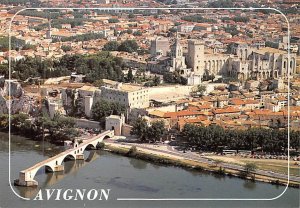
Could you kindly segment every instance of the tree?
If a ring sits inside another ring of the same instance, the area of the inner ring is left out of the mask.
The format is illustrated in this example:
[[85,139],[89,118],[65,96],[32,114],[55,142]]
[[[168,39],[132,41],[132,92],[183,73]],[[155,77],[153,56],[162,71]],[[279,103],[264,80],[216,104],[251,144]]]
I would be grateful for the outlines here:
[[59,142],[61,141],[74,139],[75,137],[79,136],[79,132],[78,131],[75,127],[76,123],[74,118],[70,117],[61,116],[60,114],[55,114],[54,118],[52,119],[49,118],[45,120],[43,128],[47,128],[50,134],[50,138],[52,142]]
[[118,23],[119,21],[119,20],[115,18],[112,18],[108,19],[108,22],[111,23]]
[[134,40],[127,40],[123,41],[119,46],[118,49],[119,51],[123,51],[131,53],[133,52],[137,52],[138,48],[139,48],[137,42]]
[[255,179],[255,171],[257,168],[256,164],[252,163],[246,163],[244,167],[244,170],[247,176],[248,175],[251,173],[254,175],[250,176],[253,178],[251,179]]
[[98,79],[100,80],[96,80],[93,84],[95,87],[99,87],[99,88],[104,85],[103,79]]
[[125,112],[125,106],[122,105],[118,103],[111,103],[105,100],[101,100],[97,102],[92,106],[92,118],[97,121],[99,121],[102,126],[104,126],[105,122],[105,118],[110,115],[120,115],[120,114]]
[[236,22],[242,22],[246,23],[249,22],[250,18],[249,20],[249,17],[247,17],[237,16],[232,19],[232,20]]
[[132,69],[129,69],[128,71],[127,78],[128,83],[129,82],[133,82],[134,80],[134,75],[133,77]]
[[226,27],[225,28],[225,32],[229,33],[233,36],[240,34],[239,33],[239,31],[236,26],[228,26]]
[[174,84],[176,83],[184,85],[188,84],[187,83],[187,79],[181,76],[178,71],[174,71],[176,72],[168,72],[164,73],[163,78],[164,81],[168,83],[174,83]]
[[136,31],[132,34],[135,36],[142,36],[142,32],[140,31]]
[[128,15],[128,19],[129,18],[131,19],[135,17],[135,15],[131,13]]
[[156,141],[160,141],[161,138],[166,130],[165,127],[164,121],[155,121],[151,123],[151,125],[147,130],[147,137],[149,140]]
[[191,15],[182,17],[181,19],[187,21],[193,22],[204,23],[208,22],[209,23],[216,23],[217,21],[213,19],[211,19],[203,18],[202,16],[197,14],[198,15]]
[[36,48],[36,46],[34,45],[29,44],[25,44],[22,48],[22,50],[29,50],[30,49],[35,50]]
[[216,0],[218,1],[213,1],[209,2],[208,7],[217,8],[233,8],[234,6],[234,4],[232,0]]
[[132,146],[127,153],[127,155],[131,156],[135,156],[137,152],[137,150],[136,146]]
[[135,135],[142,141],[148,140],[147,139],[147,135],[148,125],[146,119],[142,118],[138,118],[133,124],[133,126],[130,133],[131,135]]
[[159,85],[161,81],[160,82],[160,77],[159,77],[155,75],[155,77],[153,79],[153,84],[154,86],[158,86]]
[[198,85],[197,88],[197,92],[201,95],[199,96],[203,96],[206,91],[206,86],[202,85]]
[[67,45],[62,45],[61,48],[64,52],[71,51],[72,49],[72,47]]
[[246,172],[248,174],[256,170],[257,168],[256,164],[252,163],[246,163],[244,167],[244,169]]
[[139,137],[139,138],[142,142],[149,141],[159,141],[165,132],[166,131],[165,126],[163,121],[155,121],[151,123],[151,126],[148,126],[148,124],[146,120],[142,118],[139,118],[134,122],[133,127],[130,133]]
[[0,114],[0,128],[4,130],[8,130],[9,124],[9,115],[7,114]]
[[22,113],[18,114],[16,114],[11,116],[11,126],[13,130],[16,129],[20,129],[22,128],[24,123],[25,123],[25,119],[26,120],[30,117],[26,114]]
[[104,51],[117,51],[119,46],[119,43],[116,41],[110,41],[106,43],[103,48]]

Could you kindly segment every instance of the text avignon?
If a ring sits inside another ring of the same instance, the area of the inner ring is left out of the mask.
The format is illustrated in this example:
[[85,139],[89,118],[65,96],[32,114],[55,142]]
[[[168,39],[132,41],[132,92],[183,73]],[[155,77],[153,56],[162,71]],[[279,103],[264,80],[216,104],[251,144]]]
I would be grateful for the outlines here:
[[[110,191],[110,189],[93,189],[89,190],[83,189],[74,189],[76,190],[70,189],[65,189],[67,190],[59,189],[46,189],[42,192],[41,188],[38,193],[33,200],[51,200],[49,199],[56,200],[108,200]],[[45,192],[44,194],[42,193]]]

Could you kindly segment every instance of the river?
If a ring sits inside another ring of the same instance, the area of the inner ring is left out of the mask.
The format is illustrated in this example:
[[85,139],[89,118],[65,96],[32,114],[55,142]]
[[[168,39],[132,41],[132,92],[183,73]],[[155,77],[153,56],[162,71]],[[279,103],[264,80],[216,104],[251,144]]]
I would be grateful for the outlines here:
[[[190,171],[175,167],[154,164],[135,159],[112,154],[104,151],[89,151],[85,152],[85,157],[88,161],[69,161],[64,163],[65,168],[64,173],[46,173],[41,169],[35,178],[39,183],[39,188],[34,188],[14,187],[15,191],[23,196],[31,198],[36,195],[37,190],[46,188],[63,189],[111,189],[108,201],[56,201],[52,200],[46,201],[25,201],[18,198],[14,195],[9,186],[8,177],[8,134],[0,133],[0,163],[1,167],[0,178],[0,208],[39,207],[47,208],[68,207],[173,207],[271,207],[299,207],[299,189],[289,188],[281,198],[275,200],[263,201],[121,201],[116,199],[121,198],[230,198],[272,198],[277,196],[283,191],[285,187],[272,185],[260,182],[251,182],[232,177],[223,177],[204,172]],[[18,136],[12,136],[11,168],[12,180],[18,178],[19,171],[25,169],[46,158],[52,156],[63,149],[45,142],[44,149],[42,142],[37,142]]]

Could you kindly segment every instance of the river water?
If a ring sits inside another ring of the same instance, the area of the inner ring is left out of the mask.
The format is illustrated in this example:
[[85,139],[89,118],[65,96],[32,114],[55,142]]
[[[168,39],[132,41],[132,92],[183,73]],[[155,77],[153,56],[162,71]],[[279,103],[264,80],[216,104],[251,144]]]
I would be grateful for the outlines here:
[[[272,185],[259,182],[255,183],[232,177],[223,177],[204,172],[190,171],[175,167],[154,164],[131,158],[121,156],[102,151],[86,151],[85,154],[86,161],[72,161],[64,162],[65,169],[63,173],[50,173],[46,174],[42,168],[35,177],[39,184],[39,188],[26,188],[14,187],[15,191],[23,196],[31,198],[35,196],[38,190],[47,188],[56,189],[111,189],[108,201],[73,201],[75,200],[65,201],[46,200],[42,201],[25,201],[18,198],[14,195],[9,186],[8,177],[8,135],[0,132],[0,165],[1,169],[0,174],[0,207],[5,208],[46,207],[44,208],[71,207],[176,207],[279,207],[299,207],[299,189],[289,188],[280,199],[265,201],[122,201],[116,199],[125,198],[230,198],[258,198],[262,199],[275,197],[282,193],[285,187]],[[18,136],[12,136],[11,169],[12,181],[17,178],[19,171],[27,168],[44,159],[54,155],[62,149],[45,142],[44,149],[42,142],[37,142]]]

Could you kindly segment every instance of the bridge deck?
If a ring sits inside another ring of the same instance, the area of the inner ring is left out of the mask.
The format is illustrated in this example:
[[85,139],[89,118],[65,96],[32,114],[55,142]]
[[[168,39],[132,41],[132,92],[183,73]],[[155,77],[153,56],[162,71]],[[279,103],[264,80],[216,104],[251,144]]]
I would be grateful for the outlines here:
[[81,148],[87,144],[89,144],[94,141],[98,139],[100,139],[98,138],[106,135],[106,134],[110,132],[111,131],[106,131],[92,138],[87,140],[79,145],[78,146],[78,147],[66,150],[66,151],[59,153],[59,154],[47,159],[40,162],[20,172],[25,173],[31,171],[36,168],[41,167],[49,162],[54,160],[62,156],[67,155],[71,152],[76,151]]

